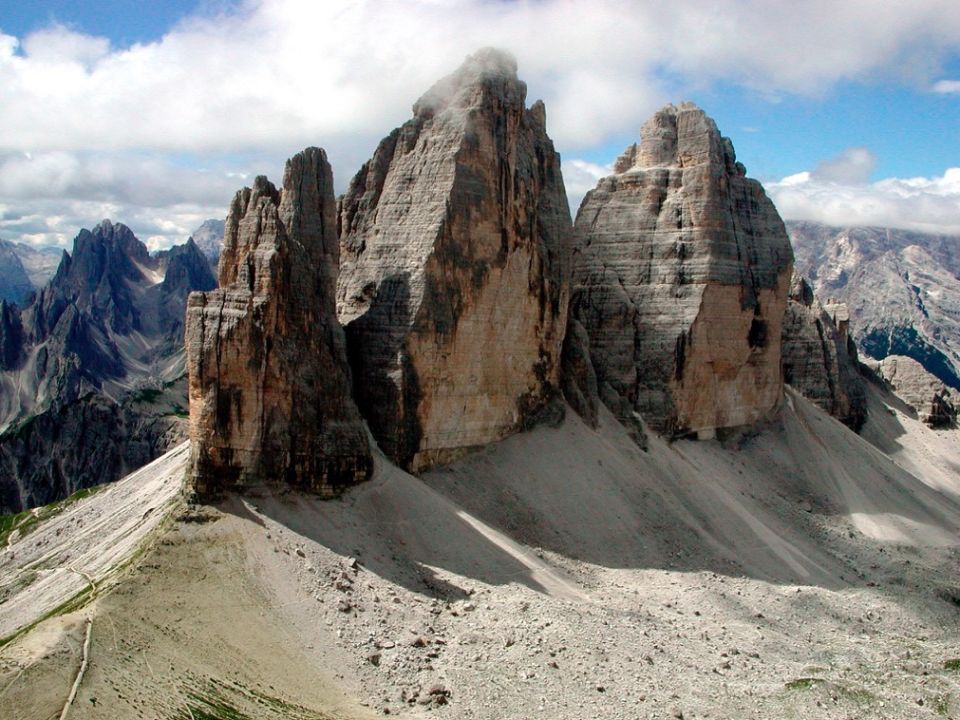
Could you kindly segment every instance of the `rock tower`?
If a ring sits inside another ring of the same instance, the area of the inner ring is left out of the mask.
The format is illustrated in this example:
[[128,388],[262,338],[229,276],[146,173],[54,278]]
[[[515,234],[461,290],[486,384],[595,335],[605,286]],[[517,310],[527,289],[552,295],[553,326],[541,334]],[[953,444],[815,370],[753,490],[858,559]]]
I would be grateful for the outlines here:
[[654,430],[671,436],[693,434],[712,436],[716,430],[752,424],[775,408],[782,397],[781,330],[792,271],[793,254],[783,223],[758,182],[747,178],[729,140],[721,136],[714,122],[693,104],[665,107],[642,127],[640,144],[631,146],[617,161],[614,172],[587,195],[577,215],[572,312],[587,331],[601,398],[625,421],[638,412]]
[[188,480],[197,497],[212,497],[226,489],[264,482],[284,482],[327,495],[367,477],[373,467],[366,431],[350,394],[351,382],[343,333],[335,314],[335,288],[339,254],[331,168],[323,150],[310,148],[288,160],[280,192],[263,176],[236,194],[228,216],[219,270],[220,290],[190,295],[187,313],[186,339],[190,403],[191,462]]
[[357,402],[380,446],[396,462],[414,471],[454,458],[465,449],[498,440],[535,419],[558,393],[560,356],[569,298],[569,260],[572,226],[557,153],[546,132],[544,104],[525,107],[526,85],[517,78],[515,59],[489,48],[472,55],[456,72],[437,83],[414,105],[414,117],[385,138],[351,183],[339,209],[342,265],[338,288],[338,312],[346,331]]

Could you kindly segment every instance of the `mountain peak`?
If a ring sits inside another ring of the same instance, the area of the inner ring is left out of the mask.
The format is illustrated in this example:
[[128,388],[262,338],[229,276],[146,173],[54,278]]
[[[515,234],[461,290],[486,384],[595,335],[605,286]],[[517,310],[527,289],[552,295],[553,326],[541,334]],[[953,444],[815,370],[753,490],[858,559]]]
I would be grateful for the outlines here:
[[511,106],[518,103],[522,106],[526,97],[526,84],[518,79],[516,59],[507,52],[491,48],[485,48],[469,56],[458,69],[435,84],[414,105],[414,115],[420,118],[427,118],[451,108],[466,108],[475,105],[481,98],[492,96],[499,98],[504,105]]
[[682,168],[708,164],[724,168],[729,174],[743,176],[747,173],[744,166],[737,162],[732,142],[721,135],[714,120],[693,102],[685,101],[678,106],[669,104],[658,110],[640,129],[641,143],[630,145],[615,163],[615,172],[619,174],[636,170],[644,170],[657,167],[678,167]]

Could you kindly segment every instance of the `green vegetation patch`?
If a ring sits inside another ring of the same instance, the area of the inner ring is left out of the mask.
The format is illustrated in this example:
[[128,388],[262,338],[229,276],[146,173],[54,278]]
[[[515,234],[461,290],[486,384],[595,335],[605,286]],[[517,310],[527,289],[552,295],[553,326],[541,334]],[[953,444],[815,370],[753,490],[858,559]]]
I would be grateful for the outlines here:
[[252,720],[251,716],[242,711],[230,700],[230,696],[241,697],[248,703],[258,707],[255,717],[259,720],[265,717],[285,718],[283,720],[330,720],[329,716],[321,714],[294,703],[287,702],[234,682],[226,683],[210,678],[203,682],[190,682],[184,693],[185,699],[184,708],[179,710],[174,720]]
[[960,672],[960,657],[955,659],[949,659],[944,662],[943,666],[945,670],[951,671]]
[[135,393],[131,398],[131,403],[143,403],[150,404],[155,402],[162,394],[163,390],[155,388],[142,388]]
[[193,693],[187,693],[187,700],[186,704],[189,710],[185,709],[177,715],[177,720],[253,720],[248,716],[218,696],[206,696]]
[[90,497],[106,487],[106,484],[80,489],[64,499],[41,507],[23,511],[18,513],[0,516],[0,546],[7,545],[10,535],[15,531],[19,532],[20,537],[24,536],[44,521],[55,516],[71,505],[85,498]]
[[822,679],[813,677],[803,677],[787,682],[784,686],[789,690],[800,690],[811,689],[824,682]]

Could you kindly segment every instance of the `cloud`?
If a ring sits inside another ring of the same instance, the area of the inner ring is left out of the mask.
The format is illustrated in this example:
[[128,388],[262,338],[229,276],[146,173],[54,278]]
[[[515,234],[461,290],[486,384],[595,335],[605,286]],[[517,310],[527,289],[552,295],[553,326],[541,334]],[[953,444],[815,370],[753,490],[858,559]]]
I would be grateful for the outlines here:
[[798,173],[766,186],[767,191],[783,217],[790,220],[809,220],[837,226],[885,226],[932,233],[960,234],[960,168],[949,168],[943,175],[929,178],[890,178],[871,183],[846,183],[825,180],[810,172]]
[[413,0],[402,4],[367,1],[314,3],[307,0],[250,0],[219,16],[186,18],[158,42],[111,49],[107,41],[55,26],[30,35],[19,44],[6,35],[0,45],[0,147],[9,150],[56,150],[144,148],[184,151],[231,150],[240,147],[276,148],[351,134],[382,133],[406,117],[413,100],[475,47],[492,44],[514,51],[533,93],[547,101],[554,138],[565,147],[584,147],[617,131],[631,130],[663,100],[667,78],[726,79],[770,92],[821,92],[839,80],[935,66],[960,39],[960,18],[951,1],[929,0],[907,4],[837,3],[818,0],[775,5],[746,0],[719,6],[708,0],[640,5],[616,0],[491,3],[480,0]]
[[[529,89],[528,102],[540,97],[547,103],[549,132],[565,156],[630,133],[664,101],[717,80],[749,87],[765,98],[796,92],[818,95],[843,80],[910,77],[927,87],[960,40],[960,16],[953,0],[918,0],[909,4],[812,0],[771,4],[757,0],[636,3],[625,0],[502,2],[482,0],[410,0],[401,4],[377,1],[241,0],[236,3],[201,3],[217,13],[187,16],[158,41],[123,47],[55,24],[20,39],[0,33],[0,206],[28,217],[64,205],[64,219],[83,207],[111,206],[122,212],[184,215],[181,207],[223,207],[243,180],[228,174],[267,173],[278,180],[282,159],[311,143],[328,149],[340,190],[387,132],[407,119],[414,100],[475,48],[491,44],[514,52]],[[565,163],[572,199],[580,192],[582,168]],[[48,237],[61,238],[66,219]],[[0,235],[14,232],[0,223]]]
[[960,80],[942,80],[935,83],[931,88],[933,92],[941,94],[960,94]]
[[843,150],[837,157],[819,163],[812,173],[812,178],[822,182],[852,185],[864,183],[868,181],[876,165],[876,157],[867,147],[854,147]]
[[578,159],[563,162],[563,172],[565,187],[570,205],[571,215],[575,217],[581,202],[585,194],[596,187],[598,181],[602,178],[609,175],[613,172],[612,165],[601,165]]

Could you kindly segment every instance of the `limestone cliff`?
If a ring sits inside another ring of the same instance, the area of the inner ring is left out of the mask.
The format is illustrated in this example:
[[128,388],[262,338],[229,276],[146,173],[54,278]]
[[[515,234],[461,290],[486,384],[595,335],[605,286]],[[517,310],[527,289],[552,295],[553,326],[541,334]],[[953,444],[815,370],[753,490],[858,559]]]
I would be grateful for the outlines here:
[[631,146],[616,163],[615,171],[586,196],[577,216],[572,311],[588,332],[601,397],[622,419],[632,421],[636,411],[657,431],[670,435],[693,433],[710,436],[717,429],[750,425],[776,407],[782,395],[780,336],[794,259],[784,225],[759,183],[746,177],[729,140],[720,136],[715,123],[694,105],[664,108],[642,127],[640,144]]
[[917,413],[919,419],[933,428],[955,426],[960,408],[960,401],[955,390],[951,389],[929,372],[917,361],[907,356],[889,355],[881,361],[868,363],[871,368],[887,383],[895,394]]
[[864,384],[859,372],[856,348],[849,334],[849,314],[845,304],[827,301],[826,305],[822,305],[805,279],[796,275],[792,283],[782,331],[782,349],[785,381],[806,397],[853,429],[859,431],[866,419],[867,408]]
[[198,497],[211,497],[226,489],[255,483],[284,481],[326,495],[367,477],[372,463],[365,429],[352,398],[343,332],[336,318],[334,295],[338,263],[336,213],[331,170],[323,149],[309,148],[287,162],[281,192],[264,177],[257,177],[253,187],[238,191],[231,206],[219,268],[220,290],[189,296],[186,336],[190,405],[191,462],[188,481]]
[[558,390],[561,346],[566,323],[571,224],[558,156],[546,132],[543,103],[525,108],[526,85],[517,79],[515,59],[494,50],[483,50],[468,58],[460,69],[438,83],[414,105],[414,117],[385,138],[352,182],[339,207],[342,259],[337,308],[346,330],[357,401],[381,447],[395,461],[414,470],[445,461],[466,449],[493,441],[519,429],[543,410]]

